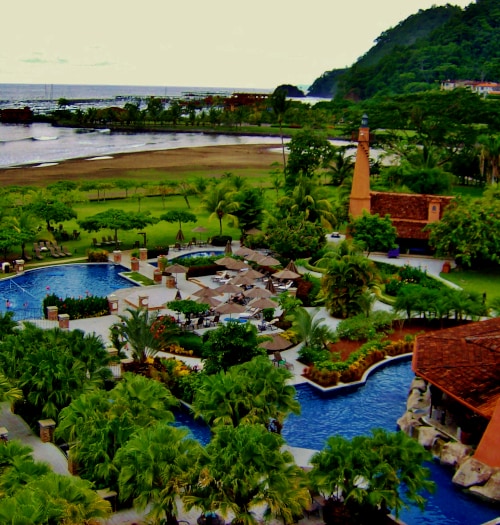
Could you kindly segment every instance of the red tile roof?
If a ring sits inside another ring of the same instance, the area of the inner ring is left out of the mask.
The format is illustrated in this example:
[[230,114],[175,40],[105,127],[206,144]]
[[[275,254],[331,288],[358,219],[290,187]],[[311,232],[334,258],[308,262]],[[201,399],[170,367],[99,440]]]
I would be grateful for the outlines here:
[[500,398],[500,318],[472,323],[419,336],[416,339],[412,367],[415,373],[485,418],[490,419]]

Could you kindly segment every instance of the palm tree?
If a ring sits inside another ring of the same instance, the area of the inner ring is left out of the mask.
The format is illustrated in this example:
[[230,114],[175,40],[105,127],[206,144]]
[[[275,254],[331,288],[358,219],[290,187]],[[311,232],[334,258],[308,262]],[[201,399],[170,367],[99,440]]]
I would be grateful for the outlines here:
[[270,99],[273,111],[276,116],[279,125],[281,142],[282,147],[283,169],[283,173],[287,172],[286,171],[286,163],[285,150],[282,126],[285,113],[290,108],[291,102],[287,98],[287,93],[285,89],[277,88],[273,93]]
[[217,429],[204,454],[200,455],[196,465],[189,474],[189,482],[192,490],[182,498],[187,509],[198,507],[204,512],[220,511],[225,518],[229,513],[234,516],[231,523],[235,525],[257,525],[254,508],[264,507],[266,516],[279,516],[287,523],[293,522],[295,516],[301,514],[310,503],[310,496],[305,484],[304,472],[294,463],[292,455],[281,448],[285,443],[282,437],[266,430],[265,426],[241,424],[237,427],[223,426]]
[[147,308],[140,308],[138,309],[126,308],[126,314],[119,315],[120,322],[112,326],[117,333],[130,347],[131,355],[132,359],[142,364],[146,362],[148,358],[154,358],[160,349],[160,340],[155,336],[155,332],[153,326],[157,319],[157,315],[149,312]]
[[331,203],[325,195],[321,187],[311,178],[301,177],[292,192],[278,200],[277,206],[291,215],[305,214],[305,219],[311,222],[318,222],[327,228],[331,228],[337,224],[337,219],[332,212],[333,208]]
[[[484,177],[486,171],[486,181],[489,185],[498,182],[499,178],[500,154],[500,135],[482,135],[478,137],[478,142],[481,149],[480,156],[481,154],[481,172]],[[490,165],[488,170],[485,165]]]
[[217,218],[219,222],[219,235],[222,236],[222,222],[224,217],[234,224],[238,222],[237,217],[232,213],[238,209],[238,203],[232,199],[234,191],[229,188],[226,184],[218,184],[207,191],[201,201],[201,206],[211,214],[209,219]]
[[118,481],[120,498],[126,500],[133,498],[134,507],[141,511],[149,506],[147,516],[152,523],[160,524],[165,517],[167,524],[175,525],[177,512],[176,498],[183,492],[184,484],[183,479],[185,475],[192,467],[201,452],[201,445],[195,440],[188,437],[190,432],[186,429],[172,427],[161,421],[152,426],[141,430],[118,451],[115,460],[119,473]]
[[21,247],[21,259],[27,259],[25,251],[26,244],[33,241],[36,238],[37,232],[40,222],[33,214],[26,210],[22,210],[15,215],[14,215],[7,218],[6,226],[12,228],[17,234]]
[[16,387],[12,386],[11,382],[4,374],[0,373],[0,402],[6,402],[13,403],[18,400],[22,399],[23,395],[22,390]]
[[332,160],[333,162],[329,167],[328,173],[331,178],[331,183],[336,186],[340,186],[346,178],[352,176],[354,168],[354,163],[352,160],[352,155],[347,155],[348,146],[342,146],[340,147],[334,147],[334,151]]
[[325,448],[312,457],[311,462],[313,466],[310,477],[313,489],[324,495],[330,504],[340,501],[346,517],[357,519],[356,523],[365,523],[367,516],[373,522],[377,514],[385,515],[391,509],[397,513],[412,502],[423,508],[425,500],[419,493],[423,490],[433,490],[434,483],[428,480],[429,470],[421,465],[431,456],[419,443],[402,432],[390,433],[380,429],[375,429],[371,436],[357,436],[350,441],[340,436],[328,437]]
[[295,388],[286,382],[292,375],[287,369],[274,367],[267,357],[257,357],[246,363],[231,367],[228,371],[204,377],[193,401],[193,409],[195,417],[201,417],[205,422],[213,427],[221,425],[237,426],[241,424],[252,424],[259,423],[267,426],[271,420],[277,420],[282,426],[289,413],[300,414],[300,406],[295,398]]
[[288,318],[292,321],[292,330],[297,333],[304,346],[311,347],[321,347],[328,351],[328,343],[335,340],[335,335],[333,330],[323,323],[324,318],[316,318],[318,311],[317,310],[310,314],[309,311],[302,307],[296,307]]

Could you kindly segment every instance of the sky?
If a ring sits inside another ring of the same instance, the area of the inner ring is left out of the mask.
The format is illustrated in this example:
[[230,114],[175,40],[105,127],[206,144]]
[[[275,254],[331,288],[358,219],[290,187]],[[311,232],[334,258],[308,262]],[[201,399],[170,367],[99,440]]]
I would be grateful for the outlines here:
[[308,86],[326,71],[351,65],[374,45],[374,41],[380,34],[419,10],[449,3],[465,7],[475,0],[238,0],[140,0],[17,0],[2,2],[2,27],[0,33],[0,83],[85,84],[228,87],[273,89],[281,84]]

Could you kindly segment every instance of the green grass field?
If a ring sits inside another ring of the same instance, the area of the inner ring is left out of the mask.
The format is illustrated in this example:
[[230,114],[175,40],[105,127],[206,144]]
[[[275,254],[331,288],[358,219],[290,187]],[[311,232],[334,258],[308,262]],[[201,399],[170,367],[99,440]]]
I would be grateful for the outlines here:
[[479,272],[479,271],[468,270],[466,271],[453,271],[447,274],[441,274],[441,277],[456,284],[465,290],[471,292],[475,292],[481,294],[486,293],[488,303],[495,298],[500,298],[500,272],[488,271]]

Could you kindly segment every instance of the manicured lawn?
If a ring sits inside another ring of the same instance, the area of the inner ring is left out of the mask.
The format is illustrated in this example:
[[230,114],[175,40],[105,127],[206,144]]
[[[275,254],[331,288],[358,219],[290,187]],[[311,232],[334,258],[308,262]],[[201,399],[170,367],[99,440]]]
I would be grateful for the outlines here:
[[474,292],[481,294],[486,293],[487,295],[487,302],[489,302],[496,297],[500,297],[500,273],[497,271],[477,271],[470,270],[466,271],[453,271],[448,274],[441,274],[442,277],[458,285],[467,291]]

